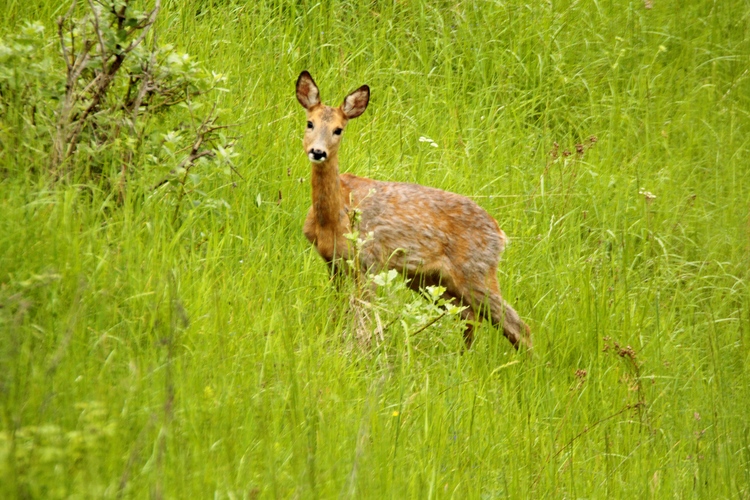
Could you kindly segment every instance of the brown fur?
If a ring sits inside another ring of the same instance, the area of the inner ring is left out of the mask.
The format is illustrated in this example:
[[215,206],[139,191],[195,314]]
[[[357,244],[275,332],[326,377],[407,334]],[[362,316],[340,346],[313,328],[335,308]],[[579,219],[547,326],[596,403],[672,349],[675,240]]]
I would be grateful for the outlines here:
[[[345,234],[351,231],[349,213],[355,207],[361,213],[359,231],[364,236],[372,232],[372,237],[363,246],[359,257],[362,269],[376,271],[388,268],[396,269],[409,277],[411,288],[440,284],[446,288],[445,296],[469,307],[464,312],[465,319],[472,320],[478,317],[488,317],[495,325],[502,325],[504,334],[517,349],[520,343],[531,348],[530,331],[514,309],[501,298],[497,276],[498,259],[506,244],[506,236],[493,218],[473,201],[463,196],[433,188],[414,184],[379,181],[347,174],[338,174],[338,151],[341,135],[333,133],[337,129],[344,129],[349,119],[362,115],[369,101],[369,88],[364,86],[351,93],[338,109],[323,105],[320,101],[318,89],[309,73],[304,71],[297,80],[297,98],[307,111],[308,127],[302,144],[312,163],[312,204],[304,224],[304,234],[331,267],[335,268],[339,260],[350,258]],[[467,348],[472,344],[473,337],[471,324],[465,333]]]

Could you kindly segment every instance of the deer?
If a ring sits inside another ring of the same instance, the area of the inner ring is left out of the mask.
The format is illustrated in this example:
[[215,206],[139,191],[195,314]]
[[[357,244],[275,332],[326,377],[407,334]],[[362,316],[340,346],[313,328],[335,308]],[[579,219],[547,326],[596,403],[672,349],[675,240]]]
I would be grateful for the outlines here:
[[[461,314],[467,325],[463,335],[467,351],[474,341],[474,325],[477,319],[489,319],[494,326],[501,326],[504,335],[516,349],[532,347],[530,330],[517,313],[501,296],[497,274],[499,259],[508,239],[494,218],[472,200],[464,196],[431,187],[411,183],[380,181],[340,172],[338,154],[343,133],[349,121],[363,114],[370,100],[370,88],[365,84],[347,95],[339,107],[322,104],[318,87],[308,71],[302,71],[296,82],[296,98],[306,111],[307,122],[302,146],[311,164],[312,203],[303,226],[304,235],[328,265],[333,275],[341,273],[347,260],[358,262],[359,271],[374,272],[393,268],[405,277],[410,288],[418,292],[423,287],[439,285],[445,289],[443,298],[464,307]],[[346,238],[351,234],[355,212],[360,233],[369,235],[356,250]],[[355,250],[360,253],[353,259]]]

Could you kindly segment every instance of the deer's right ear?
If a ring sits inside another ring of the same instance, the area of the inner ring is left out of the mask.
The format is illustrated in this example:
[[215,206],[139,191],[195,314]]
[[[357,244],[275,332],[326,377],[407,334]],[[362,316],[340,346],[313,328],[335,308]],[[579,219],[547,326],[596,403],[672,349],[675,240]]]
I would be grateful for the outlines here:
[[303,71],[299,76],[296,85],[296,95],[297,99],[304,108],[309,110],[314,107],[320,104],[319,90],[313,79],[308,71]]

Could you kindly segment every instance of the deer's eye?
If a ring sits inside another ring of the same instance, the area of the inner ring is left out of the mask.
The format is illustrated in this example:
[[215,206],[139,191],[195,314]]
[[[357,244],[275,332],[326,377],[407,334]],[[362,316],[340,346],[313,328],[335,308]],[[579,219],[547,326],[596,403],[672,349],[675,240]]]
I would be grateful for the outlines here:
[[309,129],[313,129],[313,123],[311,121],[307,121],[307,128]]
[[341,135],[343,131],[343,129],[341,128],[337,128],[333,131],[334,135]]

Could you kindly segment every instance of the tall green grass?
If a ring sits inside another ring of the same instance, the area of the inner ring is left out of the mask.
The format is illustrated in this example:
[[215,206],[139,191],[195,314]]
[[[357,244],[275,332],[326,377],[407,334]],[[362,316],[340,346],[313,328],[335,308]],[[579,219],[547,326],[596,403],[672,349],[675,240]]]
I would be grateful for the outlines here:
[[[229,73],[229,92],[218,97],[227,123],[240,122],[236,183],[208,185],[206,196],[227,201],[228,208],[186,210],[179,225],[172,224],[172,210],[136,176],[123,206],[96,181],[55,186],[36,173],[44,167],[44,144],[0,145],[0,488],[3,497],[457,497],[612,497],[747,498],[750,494],[750,167],[750,4],[745,1],[564,2],[436,1],[228,1],[166,1],[156,29],[158,43],[173,43],[216,71]],[[484,324],[471,351],[461,355],[461,330],[443,321],[409,338],[397,323],[365,348],[355,343],[347,297],[330,285],[325,267],[300,230],[310,200],[309,167],[301,150],[304,116],[292,93],[295,79],[303,68],[311,71],[329,104],[365,82],[372,88],[371,107],[348,127],[341,152],[342,169],[359,175],[431,185],[473,197],[496,218],[511,238],[499,274],[502,291],[533,329],[534,356],[517,355],[499,332]],[[12,33],[27,19],[40,19],[51,33],[66,4],[5,0],[0,33]],[[593,136],[597,141],[581,155],[575,149]]]

